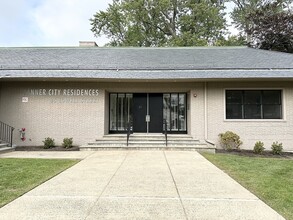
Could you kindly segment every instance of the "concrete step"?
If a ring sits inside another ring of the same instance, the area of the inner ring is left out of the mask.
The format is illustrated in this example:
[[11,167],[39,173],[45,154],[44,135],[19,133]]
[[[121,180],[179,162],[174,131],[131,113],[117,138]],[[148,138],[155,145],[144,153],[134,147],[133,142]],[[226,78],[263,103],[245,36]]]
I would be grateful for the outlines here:
[[15,147],[10,147],[9,145],[5,143],[1,143],[0,146],[0,153],[5,153],[10,152],[15,150]]
[[0,143],[0,148],[3,147],[9,147],[9,144],[1,142]]
[[[130,136],[129,138],[133,140],[165,140],[165,137],[157,137],[159,138],[151,137],[146,137],[148,138],[140,137],[134,137]],[[114,137],[110,138],[108,137],[104,138],[96,139],[96,141],[104,140],[108,140],[121,141],[126,140],[127,137],[125,136],[120,138]],[[187,138],[181,138],[171,137],[167,137],[168,140],[185,140],[187,141],[191,140],[195,140],[197,139]]]
[[[162,136],[135,136],[131,135],[129,138],[129,140],[136,141],[165,141],[165,136],[161,135]],[[128,136],[124,135],[122,136],[104,136],[104,137],[100,139],[96,139],[96,141],[126,141],[127,137]],[[195,140],[190,136],[181,136],[183,137],[175,136],[169,136],[167,137],[168,141],[190,141]]]
[[105,150],[109,149],[114,150],[122,149],[151,150],[161,149],[168,150],[203,150],[215,152],[215,148],[207,145],[208,144],[195,139],[191,136],[186,134],[168,134],[167,147],[164,134],[140,134],[135,133],[130,135],[128,145],[127,147],[126,141],[127,137],[126,134],[114,134],[106,135],[102,138],[82,146],[80,146],[80,150]]
[[80,146],[80,151],[90,151],[109,150],[177,150],[196,151],[201,151],[215,153],[215,148],[211,147],[209,147],[205,144],[198,145],[194,146],[190,146],[182,145],[177,146],[153,145],[144,145],[146,146],[140,145],[132,145],[126,146],[126,144],[124,145],[119,145],[121,146],[113,145],[103,145],[105,146],[99,145],[86,145]]
[[[138,134],[131,134],[130,137],[132,139],[165,139],[165,135],[161,134],[144,134],[146,135]],[[109,135],[104,135],[102,139],[113,139],[117,140],[124,139],[128,136],[125,134],[113,134]],[[192,140],[193,138],[192,136],[188,135],[180,135],[168,134],[168,139],[179,139]],[[99,138],[98,140],[100,140]]]
[[[131,145],[158,145],[158,144],[162,145],[166,145],[166,143],[165,141],[155,140],[150,141],[142,140],[136,141],[138,140],[129,140],[128,144]],[[126,140],[122,141],[114,141],[108,140],[110,141],[100,140],[102,141],[97,141],[88,143],[88,145],[126,145]],[[167,143],[169,145],[200,145],[203,144],[198,141],[176,141],[168,140]]]

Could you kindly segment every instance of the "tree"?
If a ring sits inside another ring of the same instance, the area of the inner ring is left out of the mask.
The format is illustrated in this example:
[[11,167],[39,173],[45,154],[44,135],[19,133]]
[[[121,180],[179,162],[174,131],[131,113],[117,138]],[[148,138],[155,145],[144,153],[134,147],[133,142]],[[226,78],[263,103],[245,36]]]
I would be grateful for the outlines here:
[[247,44],[246,37],[240,34],[238,35],[231,35],[227,37],[223,37],[219,39],[215,42],[215,46],[246,46]]
[[288,52],[292,51],[292,33],[293,29],[292,27],[293,23],[291,7],[292,7],[293,0],[231,0],[235,3],[235,7],[231,15],[235,25],[241,32],[246,34],[247,40],[249,46],[262,49],[275,50],[281,51]]
[[240,31],[245,31],[251,23],[251,22],[247,17],[247,15],[253,13],[257,10],[258,10],[264,6],[270,4],[275,4],[275,12],[278,11],[282,10],[286,8],[289,8],[293,1],[293,0],[229,0],[235,4],[235,6],[231,14],[231,16],[233,20],[233,22]]
[[240,31],[244,32],[250,24],[250,21],[246,18],[247,14],[248,14],[254,11],[262,5],[266,0],[231,0],[235,5],[235,7],[232,12],[231,15],[232,20],[233,18],[233,23]]
[[91,30],[97,36],[106,35],[110,40],[110,46],[143,46],[147,47],[156,46],[189,46],[213,44],[217,39],[222,37],[226,30],[225,25],[226,22],[224,18],[225,13],[223,12],[224,6],[216,0],[114,0],[105,11],[99,11],[90,19],[92,27]]
[[280,6],[278,2],[266,4],[253,12],[252,12],[247,15],[247,19],[252,23],[245,30],[250,37],[249,45],[252,47],[269,50],[273,50],[286,52],[293,53],[293,13],[289,10],[280,10]]

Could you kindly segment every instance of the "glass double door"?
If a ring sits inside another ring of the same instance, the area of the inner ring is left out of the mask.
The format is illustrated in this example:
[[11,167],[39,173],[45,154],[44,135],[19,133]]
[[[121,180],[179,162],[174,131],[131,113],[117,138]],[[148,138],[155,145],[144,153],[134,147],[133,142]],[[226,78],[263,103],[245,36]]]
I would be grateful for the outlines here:
[[148,93],[150,94],[142,93],[137,93],[133,94],[133,131],[136,132],[142,132],[159,133],[163,131],[163,94],[159,93]]
[[110,94],[110,133],[119,133],[127,131],[127,124],[131,121],[133,132],[152,133],[159,133],[163,132],[163,121],[166,120],[168,131],[174,133],[186,133],[186,93],[134,93],[132,94],[117,93],[113,94]]

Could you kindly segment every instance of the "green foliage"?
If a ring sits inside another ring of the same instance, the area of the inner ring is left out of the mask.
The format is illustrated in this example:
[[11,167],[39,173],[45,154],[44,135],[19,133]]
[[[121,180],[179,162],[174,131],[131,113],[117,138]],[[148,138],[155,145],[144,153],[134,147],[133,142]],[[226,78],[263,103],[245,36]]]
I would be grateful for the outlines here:
[[49,137],[45,138],[45,140],[43,141],[44,145],[44,149],[47,149],[55,147],[55,144],[54,139],[53,139]]
[[78,160],[49,159],[26,159],[4,158],[0,158],[0,167],[1,171],[0,180],[0,207],[1,207],[34,188],[44,182],[66,169],[78,162]]
[[222,37],[226,30],[225,25],[226,21],[224,17],[224,6],[217,1],[213,0],[197,1],[184,0],[180,1],[175,0],[113,0],[106,10],[97,12],[90,20],[92,28],[91,29],[95,36],[106,35],[110,40],[109,46],[136,46],[141,47],[164,46],[193,46],[200,45],[200,46],[213,44],[218,38]]
[[235,6],[231,14],[232,20],[233,18],[233,23],[239,30],[244,31],[248,28],[247,27],[251,25],[251,22],[247,18],[246,16],[257,9],[267,1],[268,0],[231,0],[235,5]]
[[239,136],[231,131],[226,131],[225,133],[221,133],[219,134],[221,146],[223,147],[223,149],[227,150],[240,149],[241,144],[242,146],[242,141],[241,141]]
[[248,45],[255,48],[293,53],[293,14],[292,12],[293,0],[232,0],[236,6],[231,14],[234,23],[239,30],[246,33],[247,37]]
[[262,154],[262,152],[263,152],[265,148],[264,147],[264,143],[260,141],[259,141],[255,143],[254,150],[253,148],[254,153],[258,154]]
[[293,160],[289,159],[265,158],[252,157],[231,155],[227,154],[206,154],[204,156],[235,179],[238,182],[270,206],[287,219],[293,219]]
[[71,148],[73,145],[73,138],[64,138],[63,141],[62,146],[65,148]]
[[246,38],[242,35],[241,34],[237,36],[237,35],[228,36],[227,38],[223,37],[218,39],[215,44],[215,46],[243,46],[247,45],[247,43]]
[[246,31],[250,36],[250,40],[249,44],[253,47],[262,49],[280,51],[284,52],[293,53],[293,15],[292,11],[281,10],[277,3],[275,4],[267,4],[263,6],[259,9],[247,15],[253,25],[248,27]]
[[273,155],[274,154],[278,154],[279,155],[283,152],[283,148],[282,143],[274,142],[273,143],[271,147]]
[[290,2],[293,2],[292,0],[229,0],[235,4],[235,6],[231,14],[231,16],[233,20],[233,22],[239,30],[244,31],[248,29],[248,28],[254,24],[252,22],[248,15],[253,13],[257,11],[258,10],[262,10],[265,5],[272,4],[276,4],[277,7],[276,7],[274,12],[278,11],[282,11],[282,10],[290,5]]

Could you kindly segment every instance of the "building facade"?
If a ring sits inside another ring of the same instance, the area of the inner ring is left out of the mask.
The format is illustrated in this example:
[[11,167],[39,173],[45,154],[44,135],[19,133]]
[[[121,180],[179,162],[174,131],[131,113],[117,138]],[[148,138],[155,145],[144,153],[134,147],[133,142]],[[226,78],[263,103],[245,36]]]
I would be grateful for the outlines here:
[[[162,133],[166,121],[168,134],[185,134],[203,142],[215,143],[219,148],[218,135],[229,130],[237,133],[243,142],[242,148],[252,149],[256,141],[263,141],[268,149],[274,141],[282,142],[285,150],[292,150],[293,132],[293,55],[275,52],[233,47],[233,48],[152,48],[148,49],[132,48],[6,48],[0,49],[0,121],[15,127],[13,143],[19,146],[41,145],[45,137],[53,137],[59,145],[65,137],[73,137],[75,144],[82,145],[109,134],[125,133],[130,122],[134,133]],[[25,127],[25,140],[20,137],[21,129]]]

